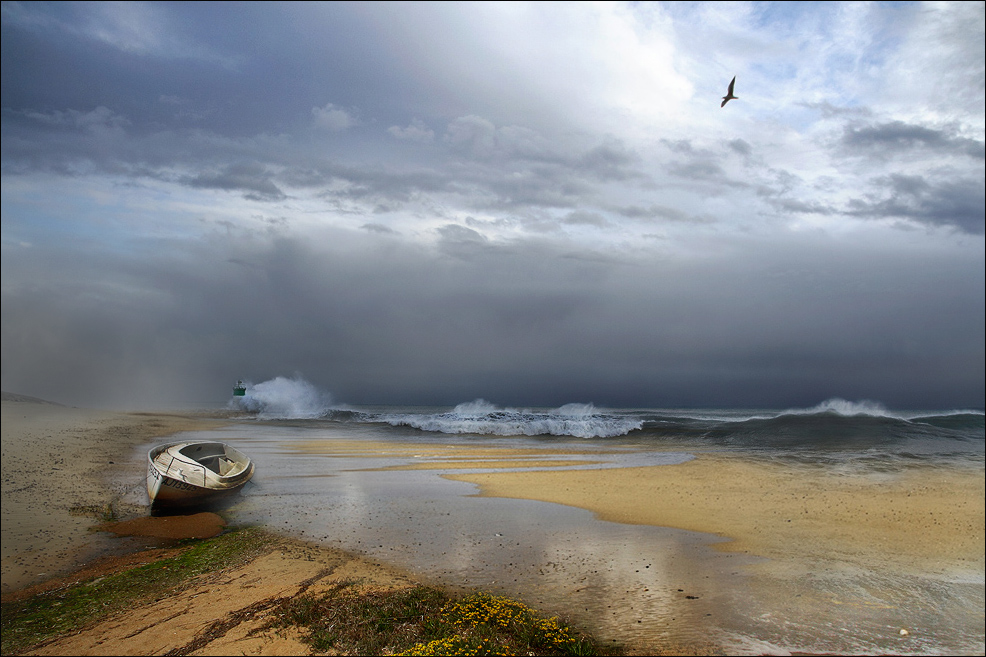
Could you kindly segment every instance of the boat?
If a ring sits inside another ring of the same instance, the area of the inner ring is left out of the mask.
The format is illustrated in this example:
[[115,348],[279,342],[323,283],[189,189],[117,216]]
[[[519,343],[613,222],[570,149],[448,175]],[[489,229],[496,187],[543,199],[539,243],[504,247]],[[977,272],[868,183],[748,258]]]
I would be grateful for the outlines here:
[[170,442],[154,447],[148,452],[147,489],[152,509],[203,506],[238,493],[254,474],[255,466],[250,458],[238,450],[222,442],[199,441]]
[[241,379],[236,384],[233,389],[233,396],[245,396],[246,391],[246,387]]

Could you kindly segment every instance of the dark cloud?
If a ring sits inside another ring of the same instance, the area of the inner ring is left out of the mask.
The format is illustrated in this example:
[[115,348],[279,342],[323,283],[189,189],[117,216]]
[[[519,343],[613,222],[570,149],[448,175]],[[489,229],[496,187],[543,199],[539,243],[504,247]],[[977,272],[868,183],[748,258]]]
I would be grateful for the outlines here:
[[747,157],[751,155],[753,151],[753,147],[747,141],[740,139],[734,139],[727,142],[728,147],[735,152],[745,157]]
[[871,181],[878,190],[867,198],[850,200],[849,213],[857,216],[881,218],[899,218],[935,226],[951,226],[972,234],[983,234],[986,229],[986,194],[981,180],[930,180],[922,176],[911,176],[896,174]]
[[644,177],[635,167],[639,165],[640,157],[620,142],[610,141],[610,142],[594,147],[578,158],[577,163],[577,170],[584,172],[599,180],[605,181],[616,180],[624,181]]
[[272,181],[272,174],[262,166],[255,163],[243,163],[229,166],[218,172],[200,173],[193,177],[187,178],[181,182],[191,187],[243,192],[247,199],[270,201],[284,199],[285,195]]
[[881,124],[860,126],[851,125],[846,127],[841,143],[850,151],[863,153],[877,157],[891,156],[910,152],[916,149],[923,149],[944,154],[964,155],[979,160],[986,159],[986,144],[980,141],[955,135],[953,130],[934,129],[919,125],[905,123],[900,120]]
[[645,220],[662,220],[675,222],[698,223],[706,223],[713,220],[711,218],[692,215],[685,212],[680,209],[654,204],[645,207],[637,206],[626,206],[616,208],[615,211],[621,216],[632,219]]
[[[4,386],[15,380],[29,393],[42,389],[69,403],[132,399],[143,403],[150,393],[172,401],[169,385],[195,399],[221,399],[231,378],[298,372],[339,399],[353,403],[455,403],[478,396],[509,403],[553,405],[580,399],[602,404],[808,404],[839,391],[901,407],[921,403],[974,404],[982,399],[984,281],[958,249],[916,263],[865,249],[851,255],[805,242],[783,257],[759,244],[733,259],[695,262],[571,258],[543,241],[497,245],[465,226],[447,225],[440,229],[439,254],[369,234],[326,232],[317,239],[214,239],[128,258],[101,247],[83,256],[52,247],[4,251]],[[939,293],[943,280],[953,286],[948,295]],[[30,282],[10,272],[32,272]]]
[[[663,143],[673,155],[673,159],[669,160],[666,165],[667,172],[689,183],[697,183],[716,187],[720,189],[746,187],[747,183],[736,179],[727,173],[723,166],[725,158],[723,154],[709,148],[696,147],[693,143],[687,140],[664,140]],[[735,140],[726,145],[730,151],[744,155],[748,145],[744,142]]]
[[563,223],[571,225],[577,225],[594,226],[600,228],[605,228],[610,222],[602,215],[596,212],[574,211],[566,215],[563,219]]
[[489,240],[477,231],[467,227],[455,224],[448,224],[437,229],[441,238],[439,242],[439,249],[444,253],[465,259],[470,259],[479,253],[486,250],[490,247]]
[[[910,63],[900,104],[889,101],[881,78],[854,75],[850,83],[812,45],[821,33],[790,37],[809,61],[800,70],[826,77],[811,105],[787,103],[816,81],[775,59],[746,74],[746,98],[720,112],[721,61],[682,36],[706,29],[686,6],[667,9],[667,35],[634,18],[635,6],[545,4],[532,14],[499,5],[340,3],[8,3],[3,3],[0,150],[3,183],[2,377],[4,389],[78,404],[223,399],[232,380],[300,373],[341,400],[356,403],[455,403],[481,396],[503,404],[811,405],[829,397],[872,398],[892,406],[981,405],[983,394],[983,244],[982,39],[966,18],[982,15],[982,6],[945,5],[948,40],[914,20],[900,33],[906,44],[832,45],[839,61]],[[949,49],[947,75],[914,76],[945,61],[925,47],[915,67],[909,29]],[[675,67],[655,72],[623,54],[646,58],[665,46]],[[763,43],[776,42],[770,26],[737,25]],[[711,101],[701,91],[716,79]],[[612,34],[641,36],[615,43]]]
[[837,210],[830,206],[817,202],[786,198],[772,198],[771,204],[783,212],[787,213],[829,215],[836,214]]
[[727,182],[727,177],[725,172],[721,166],[713,160],[706,158],[698,158],[693,160],[671,163],[668,167],[668,171],[674,175],[692,181],[702,181],[719,183],[723,183]]
[[499,128],[475,115],[452,121],[441,149],[430,153],[436,165],[426,168],[417,163],[350,162],[351,157],[342,152],[312,153],[305,143],[283,136],[231,140],[202,131],[165,131],[134,135],[131,121],[101,106],[89,112],[59,111],[46,114],[5,111],[2,152],[4,173],[21,175],[36,171],[68,174],[101,172],[137,178],[172,180],[191,187],[241,192],[248,198],[265,201],[285,200],[292,188],[313,190],[324,198],[365,204],[368,212],[393,211],[423,194],[450,194],[464,199],[476,209],[536,207],[569,209],[595,198],[597,185],[613,181],[633,181],[645,178],[638,168],[639,156],[612,138],[584,148],[549,147],[545,139],[532,130],[517,127]]

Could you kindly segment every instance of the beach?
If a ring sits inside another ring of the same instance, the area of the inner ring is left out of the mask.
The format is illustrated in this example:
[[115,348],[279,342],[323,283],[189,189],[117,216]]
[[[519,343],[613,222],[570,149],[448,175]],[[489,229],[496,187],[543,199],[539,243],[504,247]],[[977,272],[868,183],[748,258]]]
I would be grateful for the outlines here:
[[[223,418],[167,413],[126,413],[74,408],[5,393],[2,405],[3,420],[2,585],[5,602],[171,556],[167,546],[180,539],[211,537],[224,529],[224,520],[212,513],[151,518],[145,510],[120,501],[134,491],[109,485],[133,476],[133,450],[145,442],[183,431],[214,429],[224,424]],[[263,619],[263,611],[282,599],[306,593],[317,594],[339,581],[357,579],[366,587],[386,590],[408,586],[413,581],[398,570],[353,554],[285,538],[247,566],[221,571],[176,595],[157,600],[78,633],[51,642],[30,654],[63,655],[162,654],[166,653],[295,655],[308,654],[308,647],[292,632],[251,634]],[[234,618],[220,633],[209,629],[225,617]],[[108,508],[129,519],[107,521]],[[237,612],[250,607],[261,611],[246,615]]]
[[90,533],[89,529],[111,512],[125,515],[145,512],[120,503],[126,487],[142,486],[143,482],[132,478],[133,451],[142,443],[177,432],[221,426],[223,420],[168,413],[127,413],[75,408],[5,393],[2,403],[2,461],[3,483],[2,523],[2,593],[81,567],[95,556],[121,548],[106,536]]
[[[472,485],[479,499],[524,501],[584,510],[611,528],[674,528],[698,537],[649,543],[666,551],[664,560],[654,560],[647,589],[620,592],[612,582],[593,586],[590,573],[580,581],[578,566],[567,564],[560,594],[545,598],[549,613],[599,618],[594,631],[607,641],[625,632],[629,610],[643,599],[667,618],[645,619],[661,625],[666,646],[677,646],[683,654],[698,646],[711,651],[724,630],[747,631],[734,611],[746,595],[752,605],[773,603],[797,617],[825,617],[854,607],[862,615],[876,611],[874,587],[899,588],[931,575],[982,592],[985,481],[981,470],[912,468],[890,474],[858,473],[752,459],[720,452],[696,453],[681,463],[640,467],[549,470],[569,458],[591,466],[603,457],[592,450],[491,448],[480,444],[401,444],[381,442],[312,441],[292,443],[291,451],[338,461],[355,458],[374,476],[429,476],[429,469],[449,481]],[[160,548],[160,538],[97,531],[111,506],[118,520],[131,521],[148,516],[139,501],[141,450],[148,442],[179,432],[222,432],[239,421],[221,413],[117,413],[5,398],[3,405],[3,590],[5,598],[21,589],[145,549]],[[388,563],[384,544],[362,554],[327,547],[316,535],[311,542],[295,540],[241,570],[221,574],[169,605],[164,601],[47,646],[44,654],[154,654],[189,646],[202,629],[235,607],[299,592],[324,562],[383,586],[403,586],[423,578],[398,558]],[[928,621],[902,601],[896,613],[879,608],[878,639],[900,653],[936,653],[920,642]],[[292,636],[247,639],[247,624],[218,643],[196,647],[196,654],[222,654],[231,650],[254,654],[303,654],[306,649]],[[583,606],[582,591],[588,590],[615,606],[617,596],[630,602],[609,617]],[[604,558],[640,572],[652,566],[615,553]],[[390,537],[405,531],[397,511],[386,518]],[[170,618],[180,610],[184,621],[164,632],[157,619]],[[852,587],[815,586],[820,581],[865,581]],[[648,645],[631,641],[628,650],[646,654]],[[425,551],[431,547],[394,544],[390,548]],[[765,644],[748,646],[750,654],[771,651]],[[981,630],[981,603],[970,610]],[[487,471],[507,463],[524,471]],[[491,565],[509,573],[508,563]],[[420,516],[402,522],[420,525]],[[561,608],[567,598],[574,608]]]
[[719,548],[775,559],[798,559],[809,561],[838,556],[842,560],[870,563],[883,560],[900,569],[983,569],[984,478],[980,472],[927,472],[917,469],[892,477],[833,475],[814,468],[797,468],[766,462],[750,462],[711,453],[672,467],[623,468],[618,478],[604,470],[540,473],[533,488],[529,476],[514,473],[455,475],[451,477],[479,484],[484,495],[535,499],[587,509],[612,522],[665,526],[718,535],[728,539]]

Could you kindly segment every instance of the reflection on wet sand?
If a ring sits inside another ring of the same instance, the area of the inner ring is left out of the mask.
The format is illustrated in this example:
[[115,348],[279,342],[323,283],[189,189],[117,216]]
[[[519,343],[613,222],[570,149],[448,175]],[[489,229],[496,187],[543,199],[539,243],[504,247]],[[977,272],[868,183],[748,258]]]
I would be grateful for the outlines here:
[[[982,477],[973,471],[904,472],[896,476],[850,476],[720,454],[687,455],[649,450],[551,448],[519,440],[512,448],[332,440],[273,441],[271,458],[282,463],[267,473],[279,492],[243,511],[310,538],[369,553],[442,583],[492,589],[586,624],[599,635],[632,642],[674,641],[685,644],[712,639],[733,652],[758,653],[795,648],[811,652],[908,651],[922,648],[922,627],[947,628],[955,653],[974,653],[982,645],[981,622],[982,601]],[[312,489],[298,478],[300,462],[305,474],[333,473]],[[942,634],[937,629],[930,641],[940,649]],[[626,467],[645,462],[676,465]],[[295,510],[280,506],[282,493]]]

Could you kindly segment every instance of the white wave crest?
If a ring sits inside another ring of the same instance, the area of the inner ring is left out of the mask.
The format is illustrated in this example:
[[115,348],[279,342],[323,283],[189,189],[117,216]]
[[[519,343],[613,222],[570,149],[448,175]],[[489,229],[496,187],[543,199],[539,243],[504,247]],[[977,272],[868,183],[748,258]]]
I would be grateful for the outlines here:
[[321,392],[311,384],[300,377],[291,378],[278,377],[255,385],[248,383],[245,395],[241,397],[234,397],[228,405],[233,408],[256,413],[260,419],[311,419],[323,416],[330,410],[331,398],[327,393]]
[[831,398],[813,407],[806,409],[792,409],[785,412],[785,414],[810,415],[824,413],[834,413],[846,417],[863,416],[886,417],[899,417],[878,402],[867,400],[863,400],[854,402],[839,398]]
[[452,412],[436,414],[402,414],[382,416],[380,420],[395,426],[409,426],[425,431],[453,434],[471,434],[505,436],[534,436],[541,435],[570,436],[580,438],[602,438],[619,436],[642,428],[643,422],[637,418],[620,417],[599,412],[590,404],[567,404],[557,409],[545,411],[502,409],[482,399],[457,405]]

